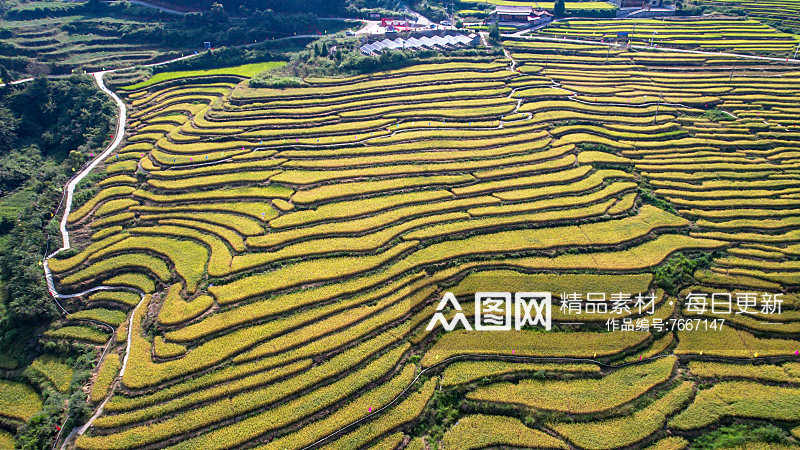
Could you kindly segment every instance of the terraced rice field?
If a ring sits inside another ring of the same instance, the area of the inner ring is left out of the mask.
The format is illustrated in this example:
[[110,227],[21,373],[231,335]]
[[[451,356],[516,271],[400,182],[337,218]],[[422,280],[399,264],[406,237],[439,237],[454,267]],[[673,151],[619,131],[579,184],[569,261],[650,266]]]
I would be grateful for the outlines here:
[[[459,6],[466,7],[474,6],[476,4],[502,5],[513,6],[529,6],[533,3],[536,8],[541,8],[553,10],[555,2],[533,2],[526,0],[458,0]],[[565,3],[565,9],[570,10],[595,9],[613,9],[614,7],[611,3],[599,1],[571,1]]]
[[800,3],[796,0],[776,0],[764,1],[742,0],[708,0],[700,3],[707,5],[743,10],[747,12],[748,16],[772,25],[781,25],[790,27],[797,29],[800,25]]
[[797,37],[791,34],[779,31],[753,19],[722,17],[686,18],[607,20],[572,19],[555,23],[537,32],[538,35],[598,40],[617,40],[617,33],[627,33],[627,37],[620,37],[619,41],[637,44],[644,44],[718,52],[723,51],[767,56],[792,57],[799,42]]
[[[303,448],[313,444],[341,449],[374,446],[424,448],[426,428],[418,426],[448,394],[465,397],[471,408],[446,424],[440,439],[447,448],[480,448],[490,445],[596,449],[653,444],[676,449],[717,421],[742,419],[798,425],[796,360],[798,315],[798,234],[800,159],[797,106],[800,84],[797,67],[710,56],[621,51],[586,45],[541,46],[528,41],[506,41],[512,59],[488,63],[429,64],[349,79],[308,79],[309,87],[273,90],[194,79],[191,84],[169,87],[157,84],[124,92],[130,111],[128,143],[104,162],[108,175],[96,197],[73,211],[68,223],[82,250],[50,262],[61,292],[77,292],[100,285],[111,288],[86,295],[87,307],[49,337],[99,343],[114,339],[91,388],[91,401],[105,404],[101,414],[75,442],[76,448]],[[431,332],[424,330],[443,291],[469,292],[491,279],[510,289],[533,284],[551,292],[655,292],[657,318],[684,317],[683,302],[653,285],[653,271],[676,252],[719,252],[710,268],[698,273],[696,289],[785,293],[784,312],[777,326],[756,315],[729,319],[723,332],[608,332],[591,318],[554,313],[555,331]],[[778,368],[733,376],[745,378],[711,386],[701,380],[730,377],[727,366],[695,366],[709,357],[746,368],[766,357]],[[730,120],[713,121],[710,109],[723,110]],[[123,375],[117,375],[122,356],[128,361]],[[765,383],[780,376],[780,388]]]
[[171,51],[177,51],[180,57],[181,48],[165,49],[163,45],[138,41],[122,40],[113,35],[109,35],[107,30],[125,26],[134,29],[143,28],[154,23],[142,23],[138,20],[132,19],[90,17],[76,15],[60,17],[56,19],[48,18],[32,20],[4,20],[4,28],[9,34],[3,38],[5,46],[0,52],[0,60],[10,70],[25,71],[26,60],[19,62],[21,56],[42,64],[50,64],[61,73],[67,73],[73,68],[90,71],[119,67],[125,67],[156,62]]

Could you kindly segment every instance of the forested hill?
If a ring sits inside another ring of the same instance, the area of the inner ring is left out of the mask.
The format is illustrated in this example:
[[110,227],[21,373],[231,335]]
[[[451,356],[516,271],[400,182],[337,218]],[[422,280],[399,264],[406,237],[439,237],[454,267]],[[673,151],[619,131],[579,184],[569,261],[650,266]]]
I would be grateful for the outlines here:
[[220,3],[228,12],[234,12],[243,7],[252,11],[258,10],[263,11],[270,10],[280,13],[312,13],[322,16],[339,15],[348,10],[357,10],[369,8],[380,8],[391,9],[398,2],[387,0],[294,0],[290,1],[278,0],[185,0],[169,1],[157,0],[152,3],[182,10],[191,11],[209,10],[214,3]]
[[5,293],[5,317],[0,317],[0,348],[8,350],[20,344],[19,329],[31,330],[30,325],[44,322],[56,312],[53,303],[49,297],[40,265],[45,248],[48,231],[54,238],[50,248],[58,248],[57,224],[51,217],[60,199],[65,181],[90,158],[90,154],[101,148],[111,133],[116,119],[116,113],[113,102],[95,86],[90,77],[74,76],[66,79],[56,80],[40,78],[20,86],[0,88],[0,193],[0,275]]

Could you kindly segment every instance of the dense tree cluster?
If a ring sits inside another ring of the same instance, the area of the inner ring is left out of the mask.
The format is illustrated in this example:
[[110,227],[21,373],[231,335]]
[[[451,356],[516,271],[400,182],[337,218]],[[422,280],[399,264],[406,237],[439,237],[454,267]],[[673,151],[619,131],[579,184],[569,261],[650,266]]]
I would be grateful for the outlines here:
[[[101,118],[107,119],[116,115],[115,106],[97,88],[89,77],[75,76],[63,81],[57,81],[39,78],[19,88],[9,90],[2,98],[7,114],[14,114],[18,119],[16,123],[16,137],[19,145],[37,144],[44,156],[51,156],[60,161],[67,157],[71,150],[82,150],[99,147],[108,137],[109,125],[108,120],[97,120]],[[10,148],[0,149],[5,154]]]
[[54,317],[57,312],[48,294],[40,263],[46,250],[48,233],[51,237],[51,252],[58,242],[57,224],[52,216],[61,198],[63,186],[68,179],[88,158],[88,153],[98,150],[109,137],[116,120],[116,112],[113,102],[95,86],[89,77],[74,76],[63,80],[38,79],[20,86],[4,88],[0,93],[0,158],[0,203],[5,203],[15,194],[24,191],[26,201],[17,217],[0,217],[0,231],[4,236],[5,247],[0,250],[0,273],[5,291],[5,306],[7,317],[0,319],[0,345],[7,344],[20,335],[21,330]]
[[153,73],[169,71],[196,70],[241,65],[259,62],[289,60],[287,55],[279,53],[274,53],[264,48],[264,46],[254,46],[249,48],[239,47],[225,47],[215,48],[192,58],[179,61],[166,65],[152,67]]
[[560,18],[565,16],[566,14],[565,1],[563,0],[556,0],[554,7],[554,13],[555,17]]
[[[112,36],[115,43],[136,48],[159,50],[163,53],[178,55],[187,51],[204,49],[204,42],[211,42],[213,47],[241,45],[297,35],[331,33],[339,30],[345,22],[324,21],[317,18],[328,16],[365,16],[366,12],[358,9],[350,11],[344,3],[331,2],[323,8],[312,5],[300,7],[301,2],[209,3],[196,11],[180,17],[160,10],[122,2],[109,3],[93,0],[89,2],[41,2],[40,6],[12,9],[0,14],[0,19],[27,20],[47,19],[48,27],[58,34],[96,36],[98,40]],[[39,47],[3,41],[0,45],[0,64],[12,71],[13,79],[31,75],[62,74],[69,73],[78,66],[66,59],[42,51]],[[0,39],[13,37],[15,30],[0,24]],[[192,5],[171,4],[175,9]],[[86,69],[92,69],[92,64],[79,65]],[[52,46],[69,48],[55,42]]]
[[325,76],[336,74],[341,75],[353,75],[400,68],[425,62],[481,61],[489,62],[503,55],[502,48],[483,49],[471,48],[441,51],[429,49],[425,50],[396,49],[382,52],[377,56],[363,55],[359,49],[362,43],[358,37],[339,39],[322,39],[311,43],[303,50],[293,54],[290,63],[276,73],[261,73],[250,82],[252,87],[275,87],[297,85],[297,80],[290,77]]
[[396,0],[296,0],[292,1],[276,0],[179,0],[170,2],[161,2],[166,5],[183,9],[205,11],[213,8],[214,3],[220,4],[225,10],[234,15],[241,11],[271,11],[284,14],[307,13],[313,13],[321,17],[341,15],[346,12],[361,12],[372,9],[397,10],[400,2]]
[[[243,44],[297,34],[317,33],[325,29],[314,13],[281,14],[269,9],[258,9],[241,11],[242,17],[237,16],[237,11],[226,8],[216,2],[210,9],[184,15],[182,19],[171,16],[134,24],[102,20],[89,20],[69,23],[62,26],[63,30],[71,34],[90,34],[106,36],[114,36],[121,42],[136,42],[160,45],[168,48],[199,49],[203,48],[203,42],[210,41],[214,46]],[[107,16],[114,17],[121,14],[114,5],[103,6]]]

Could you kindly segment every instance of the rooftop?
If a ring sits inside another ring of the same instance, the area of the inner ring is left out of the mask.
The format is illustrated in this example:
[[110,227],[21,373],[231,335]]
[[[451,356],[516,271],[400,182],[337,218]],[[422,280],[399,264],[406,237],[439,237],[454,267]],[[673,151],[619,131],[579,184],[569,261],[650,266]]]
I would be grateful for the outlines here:
[[504,5],[500,5],[495,8],[494,12],[502,14],[531,14],[533,10],[532,6],[516,6]]
[[373,54],[377,54],[387,49],[405,48],[406,49],[433,48],[437,47],[442,48],[465,46],[471,46],[475,44],[478,36],[473,33],[468,35],[460,34],[439,36],[437,35],[431,36],[411,37],[407,39],[398,38],[393,40],[386,38],[380,41],[374,42],[360,47],[361,52],[368,55]]

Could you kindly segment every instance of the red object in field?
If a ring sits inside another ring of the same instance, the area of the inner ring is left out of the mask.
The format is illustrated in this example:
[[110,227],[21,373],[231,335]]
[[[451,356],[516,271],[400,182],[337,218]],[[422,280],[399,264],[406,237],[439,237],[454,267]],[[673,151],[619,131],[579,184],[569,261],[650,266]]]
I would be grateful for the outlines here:
[[57,425],[55,426],[56,430],[61,431],[61,427]]
[[403,19],[382,18],[381,21],[381,25],[384,27],[393,26],[398,27],[396,26],[409,27],[409,25],[408,20],[404,19]]

